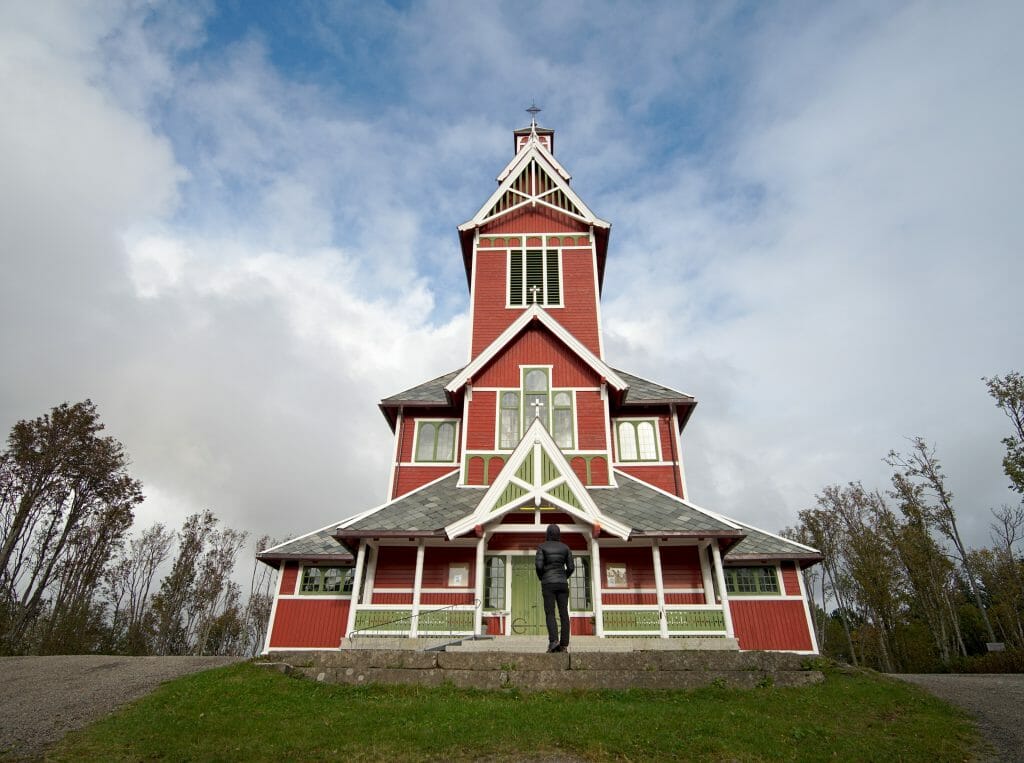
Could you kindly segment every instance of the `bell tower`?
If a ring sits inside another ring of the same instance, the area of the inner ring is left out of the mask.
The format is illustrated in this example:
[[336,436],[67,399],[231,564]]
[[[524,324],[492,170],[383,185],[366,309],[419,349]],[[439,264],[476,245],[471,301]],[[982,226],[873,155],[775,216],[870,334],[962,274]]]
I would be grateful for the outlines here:
[[537,106],[530,106],[531,125],[513,131],[515,155],[497,177],[498,187],[473,218],[458,228],[471,296],[471,337],[470,360],[480,354],[531,306],[539,305],[593,354],[603,358],[599,303],[610,224],[594,215],[570,186],[571,176],[554,157],[554,130],[537,125]]

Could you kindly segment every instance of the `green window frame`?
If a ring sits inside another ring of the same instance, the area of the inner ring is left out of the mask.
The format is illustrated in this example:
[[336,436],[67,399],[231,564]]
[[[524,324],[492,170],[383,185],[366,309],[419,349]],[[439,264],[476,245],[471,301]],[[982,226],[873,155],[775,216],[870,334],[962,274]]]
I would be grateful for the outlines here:
[[728,594],[737,596],[750,595],[782,595],[775,566],[752,566],[750,567],[727,567],[723,569]]
[[560,254],[556,249],[509,250],[508,301],[509,306],[528,306],[536,303],[546,307],[561,307]]
[[490,610],[505,609],[506,580],[508,563],[504,556],[486,556],[485,561],[485,595],[484,608]]
[[574,445],[574,437],[573,396],[571,391],[565,390],[557,390],[552,393],[552,407],[552,421],[551,432],[556,445],[562,449],[572,449]]
[[574,556],[575,569],[574,573],[569,579],[570,594],[569,599],[569,606],[572,611],[588,611],[593,609],[591,577],[591,561],[589,556]]
[[618,461],[623,462],[658,461],[658,423],[656,419],[642,420],[618,421],[615,428],[618,451]]
[[414,461],[420,463],[453,463],[456,459],[456,443],[458,428],[456,420],[426,420],[417,422],[416,444],[414,455]]
[[520,391],[503,391],[499,393],[499,448],[509,450],[514,449],[520,440]]
[[353,587],[354,568],[350,567],[328,566],[304,566],[302,572],[299,593],[305,595],[351,595]]
[[535,418],[540,418],[544,426],[550,431],[550,385],[549,368],[528,367],[523,369],[522,375],[523,401],[523,431],[527,429]]

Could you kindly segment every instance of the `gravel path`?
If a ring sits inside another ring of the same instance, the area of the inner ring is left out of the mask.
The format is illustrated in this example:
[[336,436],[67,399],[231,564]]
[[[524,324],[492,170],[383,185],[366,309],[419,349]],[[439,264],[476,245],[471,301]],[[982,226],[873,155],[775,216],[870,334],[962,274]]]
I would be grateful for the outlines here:
[[130,657],[80,655],[40,657],[0,657],[0,758],[33,759],[42,757],[46,747],[60,740],[68,731],[85,726],[105,716],[119,707],[150,692],[163,682],[184,675],[240,661],[237,657]]
[[892,677],[918,685],[945,700],[966,710],[977,719],[978,726],[985,738],[996,750],[1000,761],[1024,761],[1024,674],[899,674]]

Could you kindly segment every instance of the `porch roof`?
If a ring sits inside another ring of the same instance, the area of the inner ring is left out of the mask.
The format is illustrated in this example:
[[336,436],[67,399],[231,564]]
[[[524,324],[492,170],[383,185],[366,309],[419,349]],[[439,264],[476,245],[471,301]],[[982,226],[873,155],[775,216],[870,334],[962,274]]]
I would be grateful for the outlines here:
[[257,558],[265,562],[295,559],[314,561],[336,561],[340,564],[349,564],[353,562],[352,554],[332,536],[336,523],[327,527],[285,542],[257,553]]
[[727,553],[725,557],[725,562],[753,561],[759,559],[783,559],[809,561],[813,562],[822,560],[822,554],[818,550],[747,525],[740,523],[747,536]]

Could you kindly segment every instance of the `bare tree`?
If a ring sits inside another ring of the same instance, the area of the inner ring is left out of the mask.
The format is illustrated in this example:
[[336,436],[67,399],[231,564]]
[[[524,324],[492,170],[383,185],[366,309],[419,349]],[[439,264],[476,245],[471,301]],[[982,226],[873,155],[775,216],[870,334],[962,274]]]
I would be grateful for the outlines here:
[[0,543],[0,598],[3,602],[0,636],[4,650],[26,650],[25,634],[50,605],[50,638],[58,621],[82,615],[92,602],[93,587],[132,521],[134,508],[142,499],[141,484],[127,474],[128,459],[121,444],[113,438],[100,436],[103,427],[94,404],[88,400],[72,405],[64,403],[38,419],[15,423],[8,439],[8,449],[0,459],[0,527],[5,532]]
[[1009,372],[1003,377],[997,376],[983,379],[987,386],[990,394],[995,400],[997,407],[1004,411],[1011,423],[1012,435],[1002,440],[1007,450],[1003,460],[1004,471],[1010,479],[1012,489],[1024,495],[1024,375],[1018,372]]
[[167,559],[175,534],[160,523],[156,523],[131,540],[129,546],[116,563],[108,568],[106,579],[106,590],[111,609],[110,636],[112,648],[132,654],[144,654],[150,651],[151,591],[159,568]]
[[978,587],[967,550],[962,541],[958,528],[952,493],[946,488],[946,478],[933,448],[921,437],[911,438],[911,451],[905,456],[894,450],[887,455],[886,462],[898,472],[894,477],[894,484],[903,481],[917,488],[917,499],[927,520],[952,543],[965,574],[970,591],[982,618],[990,642],[995,642],[996,638]]

